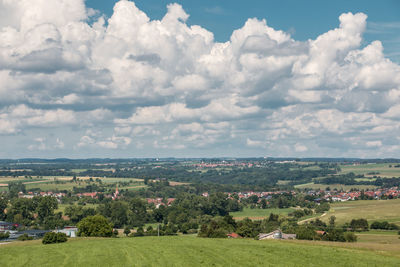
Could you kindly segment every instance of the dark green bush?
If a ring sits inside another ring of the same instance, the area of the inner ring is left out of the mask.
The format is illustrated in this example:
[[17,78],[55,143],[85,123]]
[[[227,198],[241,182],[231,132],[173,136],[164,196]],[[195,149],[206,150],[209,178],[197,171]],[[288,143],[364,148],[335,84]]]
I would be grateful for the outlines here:
[[47,232],[44,236],[42,240],[42,243],[45,244],[62,243],[67,241],[67,237],[65,233],[61,233]]
[[6,233],[0,233],[0,240],[5,239],[7,239],[9,236],[9,232],[4,232]]
[[354,233],[350,232],[346,232],[344,233],[344,237],[347,243],[348,242],[355,242],[357,241],[357,237]]
[[32,237],[25,233],[25,234],[22,235],[17,238],[17,240],[21,241],[32,240],[33,240],[33,237]]

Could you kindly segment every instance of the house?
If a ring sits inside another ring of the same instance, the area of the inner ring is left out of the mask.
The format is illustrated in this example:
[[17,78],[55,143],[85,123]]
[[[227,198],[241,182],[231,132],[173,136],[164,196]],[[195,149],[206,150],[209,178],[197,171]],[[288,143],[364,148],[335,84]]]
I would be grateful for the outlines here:
[[241,236],[236,233],[232,232],[233,233],[227,234],[228,239],[229,238],[241,238]]
[[15,229],[19,227],[19,224],[13,223],[2,221],[0,221],[0,232],[4,232],[12,230],[13,228]]
[[327,234],[327,232],[325,231],[321,231],[317,230],[316,232],[319,236],[323,236]]
[[282,240],[282,239],[286,240],[291,239],[296,239],[296,234],[286,234],[281,231],[279,229],[269,233],[260,233],[258,237],[259,240],[272,239],[278,239]]

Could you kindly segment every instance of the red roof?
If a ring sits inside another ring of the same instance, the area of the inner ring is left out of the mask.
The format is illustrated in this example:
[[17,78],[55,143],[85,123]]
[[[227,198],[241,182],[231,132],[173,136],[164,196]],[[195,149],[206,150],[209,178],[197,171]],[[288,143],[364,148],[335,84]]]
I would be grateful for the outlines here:
[[236,233],[232,232],[234,233],[227,234],[228,237],[235,238],[240,238],[240,236]]

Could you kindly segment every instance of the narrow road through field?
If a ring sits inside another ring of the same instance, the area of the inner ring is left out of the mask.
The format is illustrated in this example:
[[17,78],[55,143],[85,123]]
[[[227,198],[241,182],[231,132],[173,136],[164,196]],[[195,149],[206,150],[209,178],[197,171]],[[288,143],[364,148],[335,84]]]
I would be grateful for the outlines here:
[[325,216],[326,214],[327,216],[327,212],[325,212],[325,213],[318,217],[314,217],[303,220],[298,222],[300,224],[304,223],[311,220],[318,218],[321,218]]

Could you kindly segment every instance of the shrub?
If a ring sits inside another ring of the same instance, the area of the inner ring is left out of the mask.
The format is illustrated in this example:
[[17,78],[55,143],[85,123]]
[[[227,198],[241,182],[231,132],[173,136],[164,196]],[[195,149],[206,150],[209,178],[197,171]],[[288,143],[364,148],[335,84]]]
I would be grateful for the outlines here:
[[65,233],[61,233],[47,232],[44,236],[42,240],[42,243],[45,244],[62,243],[67,241],[67,237]]
[[315,231],[314,227],[305,225],[307,226],[299,226],[296,230],[296,238],[302,240],[313,240],[317,238],[317,235]]
[[377,221],[375,221],[371,224],[370,228],[372,229],[376,229],[391,230],[398,230],[399,228],[396,224],[390,223],[386,221],[381,222]]
[[94,216],[89,216],[83,219],[79,222],[77,226],[79,231],[78,232],[78,236],[87,237],[111,237],[113,234],[113,229],[112,224],[108,222],[108,220],[104,217],[100,215],[96,215]]
[[139,227],[135,233],[132,235],[135,237],[144,236],[144,231],[143,227]]
[[350,232],[346,232],[344,233],[344,237],[347,243],[348,242],[355,242],[357,241],[357,237],[354,233]]
[[28,234],[24,233],[24,234],[18,237],[17,240],[21,241],[32,240],[33,240],[33,237],[29,236]]
[[123,234],[124,233],[127,237],[131,232],[131,231],[129,227],[125,227]]
[[4,232],[6,233],[0,233],[0,240],[9,238],[9,232]]
[[317,212],[315,213],[324,213],[325,211],[329,211],[330,207],[331,206],[327,203],[321,203],[320,205],[316,207],[315,211]]

